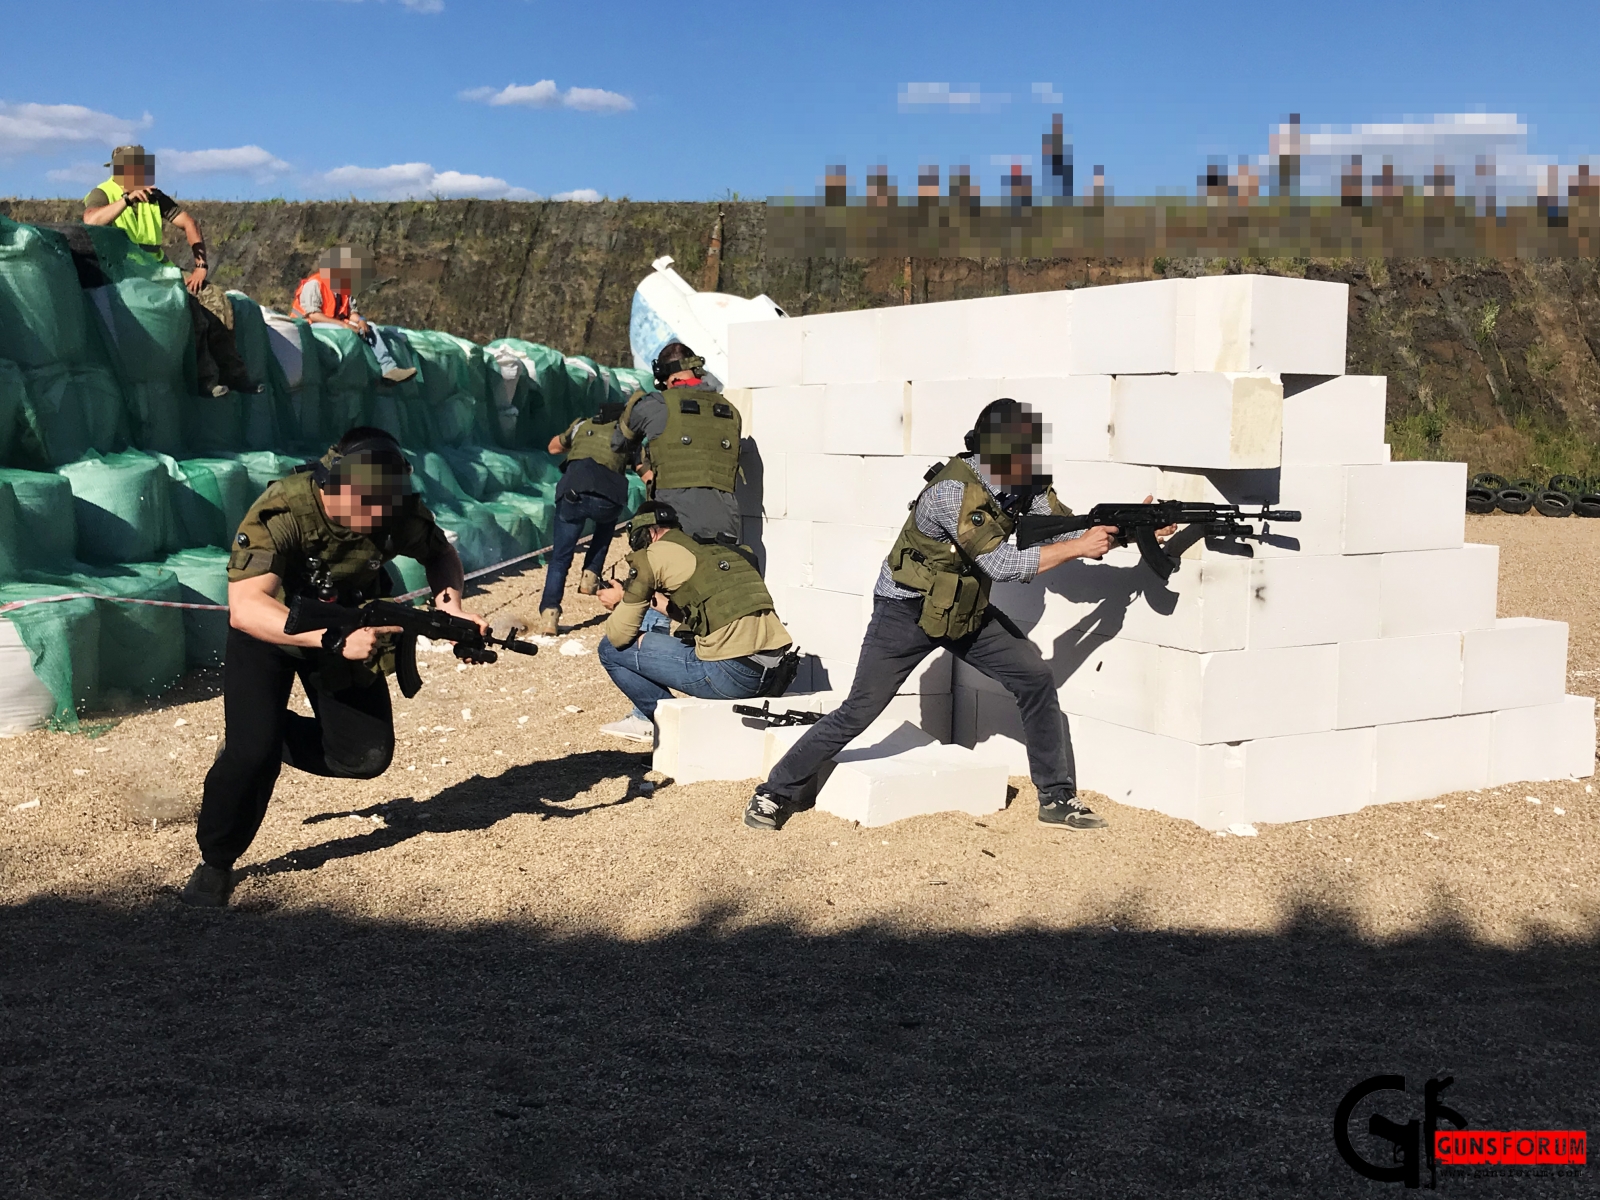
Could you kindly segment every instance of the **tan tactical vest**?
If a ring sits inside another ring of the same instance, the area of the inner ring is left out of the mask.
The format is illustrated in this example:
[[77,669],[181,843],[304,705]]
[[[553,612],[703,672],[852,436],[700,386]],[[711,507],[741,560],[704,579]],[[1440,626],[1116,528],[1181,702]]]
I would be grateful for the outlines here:
[[[749,548],[702,543],[674,528],[660,539],[690,550],[696,558],[696,569],[690,580],[670,594],[674,617],[700,637],[705,637],[743,617],[774,610],[773,600],[755,566],[753,553]],[[637,571],[637,560],[644,559],[644,551],[628,556]]]
[[624,471],[627,459],[623,453],[612,448],[612,435],[618,426],[616,421],[601,423],[592,419],[585,419],[573,425],[568,435],[571,445],[566,454],[567,461],[571,462],[579,459],[589,459],[612,471],[620,474]]
[[[667,409],[665,433],[649,442],[645,450],[654,474],[654,490],[702,487],[733,493],[738,474],[742,423],[738,410],[720,393],[690,388],[670,388],[661,394]],[[630,400],[621,420],[625,430],[637,395]]]
[[[892,578],[900,585],[924,595],[919,624],[930,637],[958,639],[978,629],[988,604],[992,582],[976,563],[977,558],[989,552],[1011,535],[1014,525],[974,469],[959,457],[953,458],[929,478],[924,491],[945,480],[955,480],[964,486],[955,544],[924,535],[915,522],[920,492],[888,557]],[[1048,495],[1052,513],[1069,514],[1050,489]]]

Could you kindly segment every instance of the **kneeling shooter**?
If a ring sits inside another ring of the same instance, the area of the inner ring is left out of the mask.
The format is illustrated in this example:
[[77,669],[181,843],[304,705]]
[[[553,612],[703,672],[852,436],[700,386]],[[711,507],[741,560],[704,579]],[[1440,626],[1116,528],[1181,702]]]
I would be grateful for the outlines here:
[[[230,627],[224,666],[225,736],[217,758],[206,778],[196,834],[202,858],[182,893],[187,904],[226,906],[233,887],[233,866],[259,830],[282,763],[318,776],[371,779],[387,770],[395,744],[390,695],[385,673],[393,669],[395,653],[386,636],[404,632],[396,626],[337,627],[294,634],[285,631],[290,601],[302,596],[353,607],[381,595],[385,563],[402,554],[422,562],[438,609],[487,631],[486,622],[461,610],[463,572],[459,558],[419,498],[410,492],[410,467],[391,435],[377,428],[352,428],[320,461],[270,485],[241,522],[229,562]],[[286,704],[297,676],[313,708],[310,718],[290,711]]]
[[874,593],[874,605],[848,699],[809,730],[774,767],[748,803],[744,822],[755,829],[777,829],[823,765],[866,729],[885,709],[909,674],[930,654],[943,647],[1006,687],[1020,705],[1031,775],[1040,797],[1039,820],[1076,829],[1099,828],[1106,823],[1077,799],[1074,761],[1065,717],[1059,708],[1054,677],[1038,649],[1009,619],[988,604],[993,581],[1026,581],[1072,558],[1100,558],[1115,544],[1117,529],[1097,526],[1076,537],[1021,551],[1007,541],[1022,514],[1068,515],[1039,469],[1037,457],[1043,434],[1042,419],[1014,399],[998,399],[984,408],[966,439],[967,453],[932,471],[882,569]]
[[[599,650],[600,663],[635,706],[627,718],[601,727],[604,732],[647,743],[654,740],[653,718],[657,704],[674,690],[705,699],[738,699],[781,694],[793,678],[797,660],[791,649],[792,639],[779,619],[749,547],[704,542],[685,535],[671,506],[659,501],[642,509],[630,523],[626,584],[614,581],[599,593],[600,602],[612,611]],[[676,635],[668,634],[669,617],[682,623]],[[663,604],[666,617],[654,605]]]

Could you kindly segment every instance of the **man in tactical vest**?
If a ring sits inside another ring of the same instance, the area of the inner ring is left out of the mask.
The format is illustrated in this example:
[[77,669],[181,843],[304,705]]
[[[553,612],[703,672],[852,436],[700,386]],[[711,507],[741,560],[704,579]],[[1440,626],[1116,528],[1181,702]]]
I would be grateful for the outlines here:
[[649,485],[651,498],[664,501],[676,511],[684,533],[689,537],[717,541],[730,546],[741,542],[741,520],[734,490],[738,476],[742,425],[738,410],[720,394],[709,389],[699,373],[705,361],[680,342],[668,342],[653,362],[653,375],[660,391],[634,393],[625,408],[612,444],[619,451],[644,439],[645,471],[641,472]]
[[551,551],[540,606],[540,635],[555,636],[559,631],[561,601],[576,546],[586,521],[592,521],[594,530],[578,586],[579,595],[596,595],[617,522],[628,501],[628,484],[625,471],[629,463],[631,447],[620,450],[613,447],[613,435],[624,406],[617,404],[603,404],[597,417],[581,419],[549,441],[549,453],[567,455],[554,496],[555,509]]
[[1018,515],[1066,513],[1037,464],[1044,424],[1038,415],[1007,397],[986,405],[966,439],[967,452],[931,472],[882,568],[874,592],[874,605],[848,699],[809,730],[774,767],[748,804],[744,823],[754,829],[777,830],[820,768],[877,719],[917,664],[937,649],[947,648],[963,661],[1004,685],[1020,705],[1031,776],[1039,795],[1039,821],[1081,830],[1101,827],[1106,823],[1077,799],[1074,761],[1065,718],[1059,709],[1054,675],[1038,649],[1010,620],[987,603],[993,581],[1027,581],[1071,558],[1101,558],[1115,543],[1117,529],[1101,526],[1024,551],[1008,541]]
[[223,290],[208,280],[209,266],[207,249],[197,222],[173,198],[154,186],[155,156],[138,144],[115,147],[109,166],[113,175],[85,197],[83,221],[91,225],[115,225],[146,253],[165,260],[164,225],[170,222],[185,234],[194,266],[185,282],[196,347],[196,365],[201,394],[219,398],[231,390],[249,394],[261,393],[263,386],[250,380],[247,369],[237,351],[233,337],[234,318],[232,303]]
[[[696,539],[684,533],[670,505],[658,500],[644,507],[630,522],[626,582],[612,581],[598,596],[611,613],[599,650],[600,663],[635,706],[627,718],[601,727],[603,732],[648,744],[654,740],[653,714],[659,701],[670,698],[672,689],[706,699],[737,699],[780,694],[792,679],[798,659],[789,651],[793,641],[774,611],[773,601],[756,568],[754,553],[749,548]],[[664,597],[667,616],[682,623],[676,635],[666,632],[667,621],[652,605]]]
[[[234,884],[233,864],[248,848],[264,817],[282,763],[321,776],[368,779],[382,774],[390,763],[394,742],[390,695],[384,672],[392,669],[394,650],[386,644],[395,627],[361,628],[340,637],[336,631],[285,634],[288,601],[308,590],[320,598],[351,606],[381,596],[385,563],[402,554],[422,562],[438,609],[487,625],[461,609],[463,570],[458,556],[418,497],[410,492],[409,465],[391,435],[377,428],[352,428],[320,461],[268,486],[240,524],[229,562],[229,630],[224,671],[225,739],[206,778],[196,834],[202,858],[181,895],[192,906],[225,907]],[[288,711],[286,701],[298,676],[314,711],[311,718]]]

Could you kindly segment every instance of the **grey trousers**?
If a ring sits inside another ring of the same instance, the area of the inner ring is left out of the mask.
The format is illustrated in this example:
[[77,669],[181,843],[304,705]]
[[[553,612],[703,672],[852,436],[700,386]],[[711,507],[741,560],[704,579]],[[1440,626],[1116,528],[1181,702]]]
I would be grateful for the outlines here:
[[969,665],[1005,686],[1018,702],[1024,728],[1031,777],[1040,794],[1050,790],[1076,795],[1075,766],[1066,718],[1058,706],[1054,676],[1037,648],[998,609],[988,609],[978,630],[959,640],[933,639],[918,626],[921,601],[876,598],[851,689],[845,703],[816,723],[772,769],[766,786],[779,797],[793,798],[822,767],[881,715],[901,685],[921,661],[937,649],[947,648]]

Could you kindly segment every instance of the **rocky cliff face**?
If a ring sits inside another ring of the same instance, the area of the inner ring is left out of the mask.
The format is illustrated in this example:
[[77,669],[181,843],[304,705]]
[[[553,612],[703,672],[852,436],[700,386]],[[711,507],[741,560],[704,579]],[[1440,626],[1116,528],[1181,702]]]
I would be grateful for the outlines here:
[[[380,321],[445,330],[480,341],[515,335],[615,363],[631,363],[627,332],[633,289],[654,258],[667,253],[695,286],[746,295],[765,292],[793,315],[1222,271],[1259,271],[1350,283],[1349,371],[1388,375],[1391,436],[1400,457],[1466,458],[1475,468],[1514,473],[1600,474],[1600,284],[1594,258],[1551,261],[1275,259],[1271,260],[913,259],[779,258],[766,252],[764,205],[757,203],[577,203],[478,201],[351,203],[191,203],[212,251],[218,281],[280,308],[323,249],[341,242],[373,249],[379,277],[360,298],[363,311]],[[0,211],[18,221],[61,222],[79,219],[81,207],[65,201],[0,201]],[[174,243],[174,260],[188,261]]]

